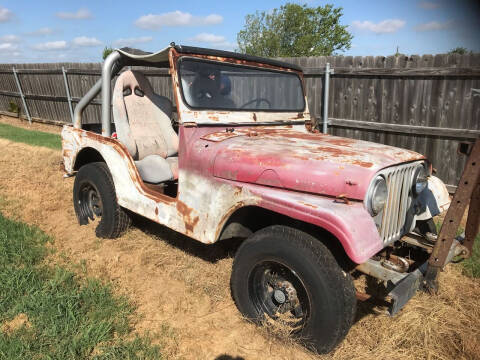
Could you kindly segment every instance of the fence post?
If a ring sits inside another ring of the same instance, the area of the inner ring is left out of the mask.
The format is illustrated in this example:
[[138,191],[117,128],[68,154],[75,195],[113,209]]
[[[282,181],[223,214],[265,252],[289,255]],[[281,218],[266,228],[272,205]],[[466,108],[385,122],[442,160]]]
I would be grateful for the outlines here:
[[328,130],[328,112],[329,90],[329,84],[330,74],[334,74],[334,70],[330,68],[330,64],[326,62],[325,73],[324,91],[323,118],[323,123],[322,132],[327,134]]
[[18,75],[16,70],[14,66],[13,68],[13,72],[17,87],[21,97],[27,118],[27,120],[28,118],[30,125],[32,121],[31,118],[27,105],[25,97],[22,90]]
[[66,92],[71,118],[72,124],[73,122],[73,112],[72,101],[70,93],[66,71],[63,65],[62,68],[63,78],[64,80]]

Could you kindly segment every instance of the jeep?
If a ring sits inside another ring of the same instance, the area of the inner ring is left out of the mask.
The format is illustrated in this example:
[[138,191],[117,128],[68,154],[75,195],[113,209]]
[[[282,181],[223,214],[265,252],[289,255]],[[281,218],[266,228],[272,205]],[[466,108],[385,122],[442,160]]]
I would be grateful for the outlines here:
[[[155,54],[128,48],[114,50],[103,63],[101,79],[88,91],[75,108],[73,124],[65,125],[62,131],[63,157],[66,176],[74,176],[73,203],[80,226],[97,218],[96,235],[102,238],[117,238],[131,225],[131,214],[138,214],[205,244],[232,239],[243,239],[235,255],[230,284],[233,298],[241,314],[255,323],[273,322],[282,325],[314,351],[327,353],[343,340],[354,321],[357,299],[363,296],[354,286],[353,275],[362,273],[383,282],[390,301],[389,313],[396,314],[421,286],[430,254],[438,236],[432,218],[448,208],[450,200],[446,187],[432,172],[432,166],[424,156],[415,152],[385,145],[334,136],[317,131],[309,113],[303,73],[299,66],[270,59],[223,51],[172,44]],[[171,80],[171,96],[158,95],[140,68],[151,67]],[[81,122],[84,109],[101,92],[101,125]],[[449,254],[448,261],[462,252],[462,245],[456,241]],[[118,74],[113,89],[110,82]]]

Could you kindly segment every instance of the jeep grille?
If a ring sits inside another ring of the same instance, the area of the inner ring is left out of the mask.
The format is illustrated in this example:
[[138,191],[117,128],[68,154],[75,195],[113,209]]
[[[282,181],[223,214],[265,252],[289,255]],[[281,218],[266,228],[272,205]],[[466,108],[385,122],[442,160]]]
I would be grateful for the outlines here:
[[381,239],[385,243],[389,243],[397,240],[403,235],[410,230],[411,222],[407,223],[407,214],[412,202],[412,197],[411,192],[413,176],[415,169],[421,162],[414,162],[385,169],[380,171],[378,175],[383,175],[386,180],[388,192],[386,203],[384,209],[374,219],[377,225]]

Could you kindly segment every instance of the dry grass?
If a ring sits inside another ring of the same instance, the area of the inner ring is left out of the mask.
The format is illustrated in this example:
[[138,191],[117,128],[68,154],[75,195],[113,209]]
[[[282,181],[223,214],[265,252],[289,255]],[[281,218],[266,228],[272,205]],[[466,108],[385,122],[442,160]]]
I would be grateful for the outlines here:
[[20,118],[16,118],[4,115],[0,115],[0,123],[12,125],[25,129],[30,130],[35,130],[50,133],[57,134],[61,134],[62,127],[35,122],[32,122],[32,124],[29,124],[28,120]]
[[206,246],[145,220],[136,220],[136,225],[118,240],[100,240],[95,237],[93,226],[81,227],[77,225],[71,201],[73,179],[63,179],[58,168],[60,152],[47,149],[41,149],[0,139],[0,194],[8,200],[0,206],[10,215],[16,214],[26,221],[37,225],[56,239],[54,246],[59,250],[54,262],[82,264],[86,274],[108,279],[119,293],[128,295],[136,304],[141,315],[136,320],[135,327],[137,332],[161,333],[166,323],[176,335],[169,337],[166,350],[170,358],[201,359],[214,359],[225,354],[238,359],[451,359],[480,359],[480,281],[463,276],[458,266],[450,265],[440,278],[441,291],[438,296],[419,294],[393,319],[383,314],[384,308],[367,303],[360,304],[357,320],[344,342],[329,356],[316,356],[282,335],[272,336],[271,332],[244,321],[236,309],[230,295],[229,282],[234,245],[224,244]]
[[3,333],[8,335],[18,330],[23,327],[28,328],[26,329],[31,328],[31,324],[29,320],[27,315],[23,313],[20,313],[11,320],[3,323],[0,329]]

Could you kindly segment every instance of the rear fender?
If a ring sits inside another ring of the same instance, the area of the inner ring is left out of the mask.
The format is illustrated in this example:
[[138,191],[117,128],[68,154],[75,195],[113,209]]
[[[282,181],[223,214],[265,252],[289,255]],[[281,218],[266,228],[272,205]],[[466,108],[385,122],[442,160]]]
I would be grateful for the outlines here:
[[[150,210],[155,208],[159,202],[165,202],[167,206],[175,200],[168,197],[157,193],[153,194],[143,183],[132,159],[124,145],[114,139],[108,138],[92,132],[74,128],[70,126],[65,126],[62,132],[62,142],[65,167],[67,173],[73,173],[75,168],[75,163],[79,153],[83,150],[89,148],[99,153],[109,168],[115,186],[118,204],[127,208],[141,215],[151,218]],[[154,219],[158,222],[168,221],[171,215],[168,211],[165,214],[165,219]],[[160,217],[159,213],[156,217]]]

